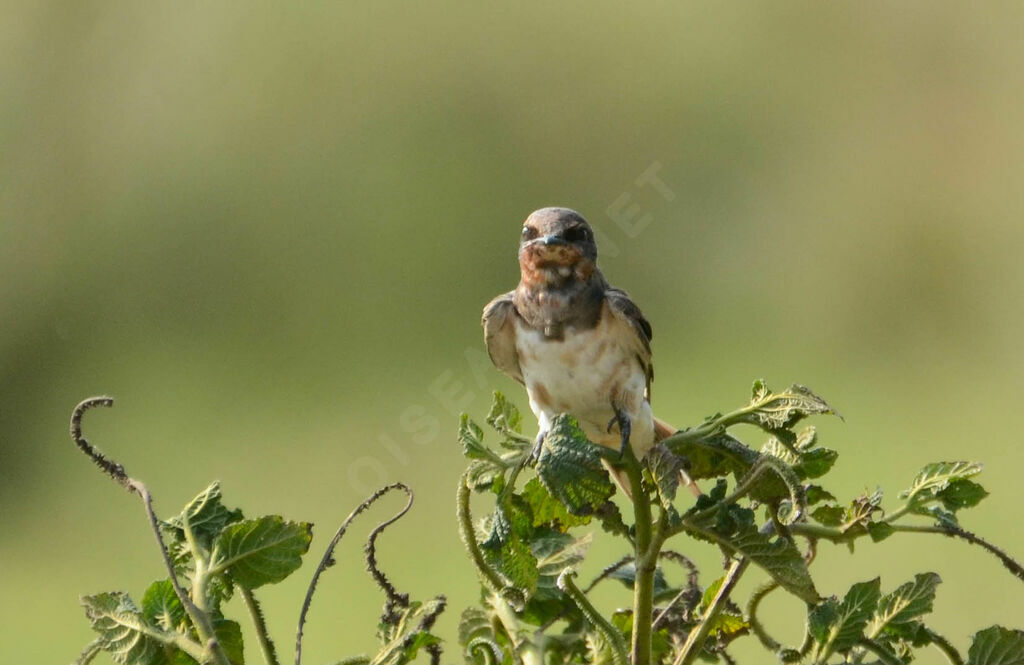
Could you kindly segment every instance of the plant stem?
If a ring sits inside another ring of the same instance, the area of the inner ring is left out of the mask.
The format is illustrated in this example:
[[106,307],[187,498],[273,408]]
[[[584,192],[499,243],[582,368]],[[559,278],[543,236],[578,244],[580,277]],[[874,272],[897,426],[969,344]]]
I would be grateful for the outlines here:
[[749,564],[749,559],[744,557],[734,560],[727,573],[723,582],[711,603],[706,610],[697,626],[690,632],[673,665],[690,665],[697,657],[710,631],[712,623],[719,614],[726,604],[730,595]]
[[476,538],[470,512],[470,489],[467,483],[468,477],[468,471],[460,479],[457,494],[457,515],[460,535],[485,585],[493,592],[503,597],[506,587],[505,583],[497,572],[492,569],[485,561]]
[[631,449],[627,447],[624,456],[625,469],[632,489],[635,524],[635,565],[633,619],[633,628],[630,653],[632,665],[649,665],[651,654],[651,632],[653,617],[653,594],[654,578],[661,541],[660,536],[656,543],[652,538],[652,522],[651,505],[644,488],[641,467]]
[[[602,616],[573,582],[572,578],[575,574],[569,567],[562,571],[557,580],[557,586],[570,597],[587,619],[609,644],[612,652],[613,661],[614,665],[627,665],[626,654],[626,645],[621,633]],[[634,627],[637,625],[634,616]]]
[[253,622],[257,637],[264,660],[267,665],[278,665],[277,657],[275,647],[269,636],[264,616],[261,607],[250,589],[243,587],[239,587],[242,598]]
[[964,661],[959,653],[952,644],[942,636],[927,628],[925,628],[934,646],[944,654],[951,665],[964,665]]
[[762,600],[771,592],[779,588],[779,583],[772,581],[761,586],[754,591],[750,597],[747,607],[747,614],[751,629],[761,642],[764,647],[770,651],[775,652],[781,648],[781,644],[767,633],[757,616],[757,611]]

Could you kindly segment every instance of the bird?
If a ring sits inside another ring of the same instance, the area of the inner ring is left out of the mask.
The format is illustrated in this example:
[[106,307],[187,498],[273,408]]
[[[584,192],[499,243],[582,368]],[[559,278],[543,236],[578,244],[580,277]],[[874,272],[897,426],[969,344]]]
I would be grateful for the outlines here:
[[[525,386],[530,407],[540,424],[533,455],[537,456],[556,414],[571,413],[590,442],[625,452],[627,445],[639,460],[657,443],[678,430],[654,416],[651,406],[651,384],[653,376],[650,323],[626,292],[610,285],[597,266],[598,250],[592,227],[580,213],[565,207],[547,207],[532,212],[523,223],[518,253],[521,280],[515,289],[494,298],[483,308],[482,323],[487,351],[495,367]],[[633,499],[633,490],[624,471],[604,462],[626,495]],[[696,486],[684,475],[684,480],[693,490]]]

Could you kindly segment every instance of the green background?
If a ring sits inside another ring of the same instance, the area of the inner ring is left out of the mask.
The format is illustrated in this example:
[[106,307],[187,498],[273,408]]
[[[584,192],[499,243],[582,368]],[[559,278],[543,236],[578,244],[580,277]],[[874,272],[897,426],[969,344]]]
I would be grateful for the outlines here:
[[[88,395],[112,393],[118,406],[87,417],[87,436],[150,485],[159,513],[170,514],[213,479],[220,479],[229,505],[316,522],[312,558],[318,558],[337,523],[375,484],[402,479],[419,497],[409,518],[380,538],[381,561],[399,586],[420,598],[447,592],[451,605],[438,628],[447,638],[478,587],[454,528],[454,490],[464,463],[454,437],[459,410],[484,418],[493,387],[526,404],[520,388],[481,362],[480,308],[517,281],[515,250],[521,221],[533,208],[558,204],[577,208],[601,230],[604,273],[633,295],[655,327],[655,412],[681,427],[745,402],[751,380],[763,375],[775,387],[804,382],[831,401],[847,419],[818,421],[823,443],[841,451],[832,490],[847,498],[880,484],[891,501],[925,462],[966,457],[988,463],[981,480],[994,495],[966,515],[965,525],[1024,557],[1020,472],[1024,251],[1024,10],[1019,3],[652,3],[639,7],[600,2],[473,7],[463,3],[39,3],[4,3],[0,25],[0,514],[0,661],[67,663],[91,637],[77,595],[121,588],[138,596],[162,571],[138,501],[101,476],[70,444],[66,424],[73,405]],[[882,573],[885,591],[925,569],[942,574],[933,625],[963,648],[972,632],[995,622],[1024,626],[1024,588],[985,553],[945,539],[906,535],[848,552],[825,546],[815,567],[824,594]],[[343,543],[313,605],[305,643],[311,665],[370,650],[381,598],[362,569],[360,547],[367,519]],[[283,659],[289,662],[296,620],[310,566],[262,594]],[[785,640],[799,640],[801,607],[780,597],[768,602],[767,624]],[[618,543],[596,546],[584,576],[622,554]],[[623,202],[651,217],[643,230],[614,220]],[[683,546],[716,576],[719,554],[702,543]],[[607,586],[596,595],[603,608],[629,604],[626,590]],[[673,199],[636,181],[650,167],[667,186]],[[462,660],[450,640],[445,663]]]

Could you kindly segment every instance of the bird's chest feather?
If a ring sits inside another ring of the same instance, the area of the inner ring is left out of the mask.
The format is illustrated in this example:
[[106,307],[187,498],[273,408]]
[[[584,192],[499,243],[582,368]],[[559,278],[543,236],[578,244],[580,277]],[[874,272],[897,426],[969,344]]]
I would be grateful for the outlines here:
[[520,321],[516,321],[516,348],[532,407],[549,415],[562,412],[572,413],[583,418],[614,413],[611,405],[633,400],[642,395],[645,379],[644,371],[636,357],[628,331],[622,330],[613,317],[606,315],[594,327],[586,329],[566,328],[562,339],[551,339]]

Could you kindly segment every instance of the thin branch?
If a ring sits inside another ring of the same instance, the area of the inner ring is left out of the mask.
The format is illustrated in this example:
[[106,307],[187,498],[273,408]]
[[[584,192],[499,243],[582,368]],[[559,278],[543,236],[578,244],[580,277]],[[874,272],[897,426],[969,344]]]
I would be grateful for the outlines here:
[[697,626],[692,629],[674,662],[673,665],[688,665],[694,662],[710,631],[712,623],[727,603],[730,595],[749,564],[749,559],[745,557],[734,560],[715,596],[703,615]]
[[[584,616],[602,636],[608,643],[612,652],[613,664],[618,665],[627,665],[626,646],[625,642],[620,631],[609,623],[594,607],[587,598],[571,580],[576,573],[569,568],[565,568],[559,576],[556,583],[559,589],[566,593],[582,612]],[[636,623],[634,616],[634,628]]]
[[[395,483],[378,489],[351,512],[342,523],[327,547],[319,564],[315,570],[307,591],[300,613],[298,624],[296,640],[295,665],[301,665],[301,654],[304,625],[319,578],[325,569],[334,563],[333,554],[335,548],[347,530],[352,521],[379,499],[392,490],[401,489],[405,491],[411,496],[411,492],[408,487],[401,483]],[[401,514],[407,510],[409,506],[405,506]]]
[[253,622],[257,637],[266,665],[278,665],[278,660],[274,644],[269,636],[264,615],[261,607],[251,590],[245,587],[239,586],[241,596]]
[[85,411],[98,406],[112,407],[114,402],[113,398],[105,396],[86,398],[74,408],[70,423],[70,435],[75,445],[102,470],[120,485],[141,498],[152,531],[154,535],[171,583],[176,595],[195,625],[197,632],[218,665],[230,665],[229,659],[216,638],[210,617],[195,604],[179,583],[175,570],[160,532],[159,520],[152,507],[152,497],[144,483],[128,476],[122,465],[100,453],[83,435],[81,424]]
[[385,594],[387,598],[383,618],[386,622],[394,613],[394,607],[406,609],[409,605],[409,598],[408,594],[399,593],[383,572],[379,569],[376,559],[376,539],[385,529],[403,517],[411,507],[414,499],[413,491],[405,485],[396,484],[407,493],[407,503],[398,513],[374,527],[368,538],[365,548],[367,567],[371,575]]
[[624,566],[634,561],[636,556],[631,555],[627,555],[614,563],[607,566],[583,589],[582,593],[588,593],[600,583],[609,577]]
[[764,598],[779,587],[778,583],[773,580],[759,587],[752,593],[748,602],[747,611],[748,619],[751,629],[761,642],[764,647],[770,651],[776,652],[783,646],[779,642],[770,636],[764,628],[757,616],[757,612],[760,604]]
[[951,665],[964,665],[964,661],[959,653],[953,645],[941,635],[926,627],[925,630],[931,640],[932,644],[944,654]]
[[499,573],[489,566],[485,560],[476,537],[470,511],[470,489],[468,483],[468,471],[460,478],[457,493],[457,519],[461,538],[485,586],[501,598],[521,609],[525,603],[525,599],[520,597],[512,597],[516,590],[506,585]]
[[96,638],[85,647],[77,658],[73,661],[72,665],[89,665],[92,661],[102,650],[102,638]]

